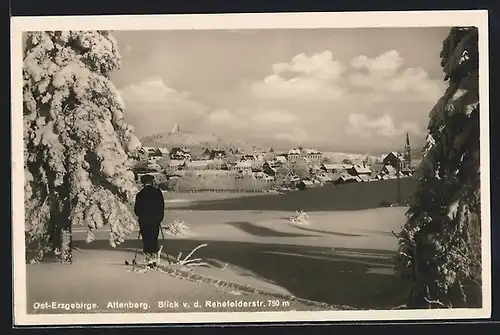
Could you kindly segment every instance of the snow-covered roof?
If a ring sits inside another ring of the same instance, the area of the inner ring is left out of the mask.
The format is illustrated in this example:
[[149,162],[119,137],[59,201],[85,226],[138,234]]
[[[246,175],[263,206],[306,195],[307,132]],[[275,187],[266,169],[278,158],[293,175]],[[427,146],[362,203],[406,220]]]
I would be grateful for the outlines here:
[[357,165],[356,165],[353,167],[356,173],[361,174],[368,174],[372,173],[371,169],[368,167]]
[[384,159],[388,157],[390,155],[392,155],[396,157],[401,158],[401,154],[395,151],[392,151],[390,152],[386,155],[385,155]]
[[142,147],[141,149],[145,151],[146,152],[148,152],[152,153],[156,151],[157,150],[153,147]]
[[366,181],[370,180],[370,176],[366,175],[360,175],[362,176],[358,176],[364,181]]
[[169,166],[179,166],[185,163],[183,162],[185,161],[179,160],[170,160],[169,162]]
[[388,174],[396,174],[396,170],[393,166],[389,165],[386,165],[383,167],[387,170]]
[[261,160],[256,160],[251,163],[252,167],[262,167],[264,165],[265,161]]
[[188,163],[187,165],[191,167],[201,167],[209,165],[213,161],[205,160],[196,160]]
[[341,172],[334,173],[332,177],[331,178],[332,181],[343,180],[345,180],[344,181],[353,179],[355,178],[347,173],[348,172],[343,171]]
[[238,168],[251,168],[252,166],[253,165],[249,162],[241,161],[237,163],[235,167]]
[[169,149],[167,148],[158,148],[159,151],[163,154],[167,154],[169,153]]
[[321,154],[321,152],[315,149],[304,149],[301,151],[305,154]]
[[321,154],[321,152],[315,149],[292,149],[288,151],[288,154],[291,155],[308,154],[308,155],[315,154]]
[[331,170],[337,170],[342,169],[344,168],[343,164],[333,163],[323,163],[325,164],[321,164],[326,168],[324,169]]

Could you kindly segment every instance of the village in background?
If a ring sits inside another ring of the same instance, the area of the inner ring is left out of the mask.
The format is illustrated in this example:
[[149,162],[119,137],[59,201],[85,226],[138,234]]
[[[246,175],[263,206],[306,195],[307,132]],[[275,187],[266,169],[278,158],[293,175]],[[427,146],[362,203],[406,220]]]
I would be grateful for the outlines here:
[[[153,175],[158,186],[163,190],[177,192],[211,191],[264,192],[283,192],[298,189],[304,189],[332,184],[360,183],[381,180],[412,177],[419,160],[411,151],[409,134],[407,134],[403,152],[390,151],[380,156],[327,152],[299,147],[280,151],[270,148],[266,150],[256,148],[245,150],[227,145],[222,148],[217,144],[192,146],[143,146],[138,152],[133,169],[137,182],[143,174]],[[168,135],[173,136],[180,133],[179,125],[175,125]]]

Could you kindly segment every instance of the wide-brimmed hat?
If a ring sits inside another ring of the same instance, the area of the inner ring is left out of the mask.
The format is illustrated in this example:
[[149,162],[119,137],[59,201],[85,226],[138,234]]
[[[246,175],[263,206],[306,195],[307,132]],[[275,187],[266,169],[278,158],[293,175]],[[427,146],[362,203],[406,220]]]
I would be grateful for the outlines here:
[[146,175],[141,176],[140,181],[141,179],[141,183],[145,184],[146,183],[152,183],[154,181],[154,177],[150,175],[146,174]]

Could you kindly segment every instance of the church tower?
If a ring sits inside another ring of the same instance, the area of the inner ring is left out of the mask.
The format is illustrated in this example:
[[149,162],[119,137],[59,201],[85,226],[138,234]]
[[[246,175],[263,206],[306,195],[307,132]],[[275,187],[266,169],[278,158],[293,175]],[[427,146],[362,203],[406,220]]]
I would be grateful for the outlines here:
[[411,161],[411,149],[409,137],[409,135],[407,132],[406,137],[405,150],[403,160],[403,169],[409,170],[412,168]]

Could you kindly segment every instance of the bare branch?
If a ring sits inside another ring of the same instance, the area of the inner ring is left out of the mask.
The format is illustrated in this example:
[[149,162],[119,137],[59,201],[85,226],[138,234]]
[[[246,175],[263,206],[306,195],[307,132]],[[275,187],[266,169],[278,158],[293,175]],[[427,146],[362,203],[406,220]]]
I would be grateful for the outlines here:
[[207,244],[202,244],[200,245],[195,248],[184,258],[183,262],[186,262],[194,253],[195,252],[199,249],[203,247],[207,246]]
[[424,298],[427,303],[433,305],[438,305],[444,307],[450,307],[448,306],[447,306],[440,301],[436,300],[429,300],[428,298]]

